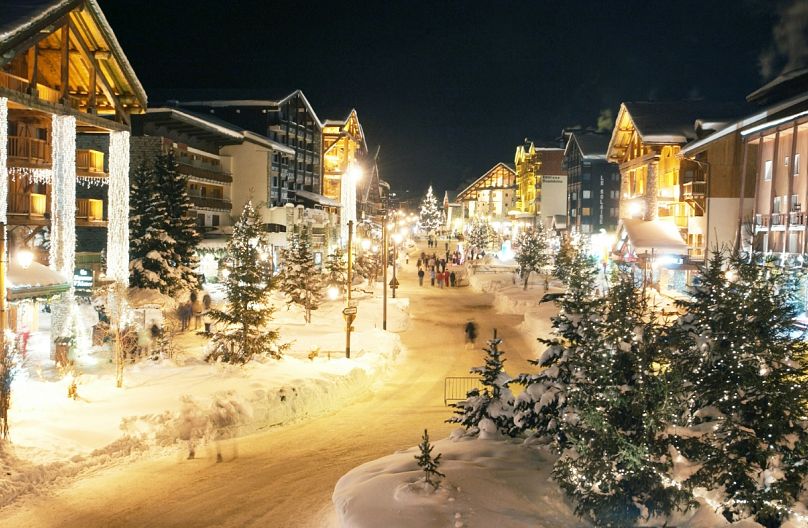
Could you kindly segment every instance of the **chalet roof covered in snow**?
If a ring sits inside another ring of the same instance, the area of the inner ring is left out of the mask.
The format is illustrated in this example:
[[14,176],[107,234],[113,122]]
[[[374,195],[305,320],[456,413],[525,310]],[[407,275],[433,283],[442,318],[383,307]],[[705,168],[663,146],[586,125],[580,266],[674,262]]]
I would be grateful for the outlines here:
[[323,122],[319,118],[308,100],[299,88],[288,95],[278,100],[272,99],[240,99],[218,100],[198,100],[177,102],[178,106],[187,107],[222,108],[235,107],[265,107],[270,108],[277,107],[282,104],[295,97],[299,97],[319,127],[323,128]]
[[503,162],[499,162],[480,177],[460,192],[457,197],[457,201],[476,200],[479,191],[495,189],[508,189],[516,187],[516,173],[512,166]]
[[654,252],[658,254],[664,253],[682,255],[687,255],[688,247],[682,238],[679,229],[674,223],[661,220],[623,219],[618,230],[618,247],[629,244],[635,255]]
[[610,137],[608,134],[589,132],[571,132],[564,154],[567,155],[570,148],[576,148],[580,151],[583,158],[592,160],[599,159],[606,159]]
[[[34,41],[50,33],[70,19],[81,31],[93,53],[109,53],[109,58],[103,61],[103,72],[109,77],[118,98],[130,94],[135,99],[131,104],[142,109],[146,109],[147,95],[123,51],[113,31],[96,0],[19,0],[4,3],[0,12],[0,66],[6,64],[19,54],[31,47]],[[86,84],[86,79],[71,80]],[[75,76],[82,72],[76,69]]]
[[303,190],[295,190],[297,197],[306,199],[311,201],[317,204],[330,207],[341,207],[340,201],[333,199],[329,198],[323,195]]
[[619,161],[625,153],[635,131],[644,145],[683,145],[698,138],[697,122],[706,123],[713,130],[721,129],[748,113],[750,109],[748,105],[741,103],[715,103],[703,101],[690,101],[668,102],[644,101],[646,102],[625,102],[621,104],[609,144],[607,155],[611,161]]

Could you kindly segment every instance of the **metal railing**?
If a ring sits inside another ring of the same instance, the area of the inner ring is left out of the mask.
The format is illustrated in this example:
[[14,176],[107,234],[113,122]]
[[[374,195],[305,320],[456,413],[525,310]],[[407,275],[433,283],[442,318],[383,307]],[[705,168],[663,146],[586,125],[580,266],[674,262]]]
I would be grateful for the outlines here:
[[446,377],[444,381],[444,405],[447,405],[465,400],[469,391],[476,388],[480,390],[482,386],[478,377]]

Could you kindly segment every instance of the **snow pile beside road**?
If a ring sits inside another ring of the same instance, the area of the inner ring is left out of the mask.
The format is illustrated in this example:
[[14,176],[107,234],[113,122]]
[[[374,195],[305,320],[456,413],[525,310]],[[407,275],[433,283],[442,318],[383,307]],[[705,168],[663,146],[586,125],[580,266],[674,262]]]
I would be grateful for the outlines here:
[[[204,363],[204,340],[188,333],[179,342],[184,351],[176,360],[145,361],[126,367],[123,390],[116,388],[113,365],[103,365],[78,377],[78,400],[67,398],[69,379],[54,381],[27,369],[15,381],[10,419],[12,443],[0,449],[0,469],[5,475],[0,481],[0,507],[21,494],[37,490],[39,486],[76,475],[83,470],[111,465],[154,449],[177,445],[177,441],[204,441],[239,436],[338,408],[374,388],[374,384],[381,383],[402,349],[398,335],[378,329],[370,312],[381,311],[375,298],[359,302],[359,314],[352,337],[352,358],[344,358],[345,335],[340,303],[327,304],[310,325],[294,324],[289,319],[297,314],[287,313],[279,317],[283,342],[291,342],[291,350],[280,360],[253,361],[243,366]],[[389,306],[389,329],[407,327],[408,299],[398,299]]]
[[554,456],[542,449],[525,447],[520,441],[483,439],[462,437],[457,440],[446,439],[435,442],[434,455],[441,453],[440,471],[446,475],[437,491],[414,493],[422,474],[414,459],[419,450],[415,447],[365,464],[354,469],[340,479],[335,488],[333,499],[341,526],[356,528],[394,527],[431,528],[485,526],[508,527],[541,526],[560,528],[575,528],[588,525],[576,517],[560,489],[549,481]]
[[[556,457],[544,447],[527,445],[518,439],[484,439],[464,436],[460,430],[450,438],[434,442],[433,456],[441,455],[440,471],[446,475],[438,489],[434,491],[423,483],[423,474],[414,459],[420,451],[415,447],[366,463],[350,471],[339,480],[332,496],[340,526],[355,528],[427,528],[493,526],[500,528],[521,528],[527,526],[562,528],[578,528],[592,526],[575,515],[573,506],[550,476]],[[670,518],[652,518],[641,525],[648,527],[675,526],[682,528],[763,528],[760,524],[748,520],[730,523],[705,504],[697,509],[674,515]],[[799,521],[788,520],[782,527],[805,528]]]

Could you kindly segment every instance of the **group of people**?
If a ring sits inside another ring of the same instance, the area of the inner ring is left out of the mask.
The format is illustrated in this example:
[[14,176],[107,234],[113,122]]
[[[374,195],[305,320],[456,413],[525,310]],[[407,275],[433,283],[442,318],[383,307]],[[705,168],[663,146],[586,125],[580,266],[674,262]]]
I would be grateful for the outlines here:
[[[424,280],[427,274],[429,274],[431,286],[436,286],[440,288],[449,287],[454,287],[458,284],[456,272],[447,269],[447,262],[450,256],[448,249],[446,250],[446,258],[438,258],[436,254],[428,255],[424,252],[422,252],[417,262],[417,272],[420,286],[423,286]],[[452,259],[450,262],[456,262]]]

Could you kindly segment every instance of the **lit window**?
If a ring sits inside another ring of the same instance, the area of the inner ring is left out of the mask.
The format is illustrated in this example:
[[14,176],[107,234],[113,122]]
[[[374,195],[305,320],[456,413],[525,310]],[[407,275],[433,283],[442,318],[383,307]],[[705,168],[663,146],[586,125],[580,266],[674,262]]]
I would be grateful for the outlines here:
[[795,154],[794,159],[793,173],[794,177],[799,175],[800,167],[800,154]]
[[582,199],[590,199],[591,197],[591,191],[589,190],[583,190],[582,193]]
[[764,181],[771,181],[772,179],[772,160],[766,160],[764,163]]

